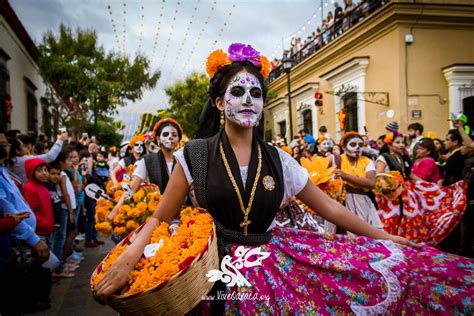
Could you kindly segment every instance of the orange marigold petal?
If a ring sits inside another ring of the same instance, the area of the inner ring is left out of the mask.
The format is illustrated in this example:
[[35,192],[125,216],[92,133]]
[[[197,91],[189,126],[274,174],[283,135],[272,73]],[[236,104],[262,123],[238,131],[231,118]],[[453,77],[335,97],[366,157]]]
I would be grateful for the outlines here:
[[265,80],[266,79],[267,79],[270,73],[271,67],[271,65],[267,57],[263,56],[260,56],[261,68],[261,73]]
[[230,59],[228,57],[227,53],[219,49],[211,53],[208,58],[206,64],[206,71],[211,78],[217,73],[219,69],[231,63]]

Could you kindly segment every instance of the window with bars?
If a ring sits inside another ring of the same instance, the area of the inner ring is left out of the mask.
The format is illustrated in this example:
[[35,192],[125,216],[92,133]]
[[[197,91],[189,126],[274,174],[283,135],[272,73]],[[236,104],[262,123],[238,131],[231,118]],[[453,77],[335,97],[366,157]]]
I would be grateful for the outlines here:
[[350,93],[345,94],[343,98],[343,102],[344,108],[346,114],[345,123],[345,131],[354,131],[358,132],[358,122],[357,99],[357,93],[353,92],[348,92]]
[[313,135],[312,124],[312,114],[311,110],[307,109],[302,113],[303,119],[303,125],[305,130],[311,135]]

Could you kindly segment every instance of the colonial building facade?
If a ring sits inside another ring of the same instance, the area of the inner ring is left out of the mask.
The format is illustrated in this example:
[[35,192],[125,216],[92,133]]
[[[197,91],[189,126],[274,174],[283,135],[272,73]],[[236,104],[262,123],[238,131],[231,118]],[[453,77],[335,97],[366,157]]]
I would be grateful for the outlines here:
[[54,122],[52,121],[49,109],[41,105],[40,98],[45,95],[46,85],[40,75],[37,61],[39,54],[38,49],[30,37],[13,10],[7,0],[0,0],[0,120],[1,128],[5,130],[12,129],[17,129],[24,133],[29,132],[50,134]]
[[[280,134],[289,140],[289,120],[291,111],[293,134],[304,128],[315,135],[322,124],[339,139],[345,130],[354,130],[375,137],[384,133],[384,126],[391,121],[399,121],[401,130],[405,130],[410,123],[421,122],[426,130],[442,138],[450,126],[450,113],[458,114],[462,112],[469,116],[470,124],[474,126],[474,39],[474,2],[464,0],[425,0],[419,1],[394,0],[382,2],[343,31],[330,36],[326,44],[302,58],[298,56],[298,63],[289,73],[291,85],[291,107],[288,103],[287,74],[279,69],[272,74],[268,88],[276,95],[265,107],[265,126],[267,139]],[[322,106],[315,106],[314,92],[322,93]]]

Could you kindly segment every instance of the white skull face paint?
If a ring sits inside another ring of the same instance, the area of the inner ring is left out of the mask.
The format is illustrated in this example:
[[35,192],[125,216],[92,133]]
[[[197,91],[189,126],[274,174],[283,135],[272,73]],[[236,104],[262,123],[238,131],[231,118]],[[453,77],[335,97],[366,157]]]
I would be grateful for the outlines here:
[[176,128],[172,126],[167,126],[163,128],[159,137],[160,137],[160,143],[164,148],[168,149],[173,150],[177,147],[179,140],[179,136],[178,132]]
[[224,109],[226,118],[235,123],[241,126],[249,127],[253,127],[257,125],[262,115],[263,107],[263,101],[262,88],[259,81],[255,76],[244,70],[235,75],[230,81],[225,93],[224,98],[225,107]]
[[139,154],[142,154],[144,150],[144,146],[143,142],[136,142],[134,145],[134,151]]
[[348,156],[355,158],[357,158],[361,156],[363,145],[364,147],[364,142],[362,139],[358,138],[353,138],[347,143],[345,148],[344,149]]
[[329,148],[329,142],[327,140],[323,140],[319,145],[318,143],[318,147],[317,145],[319,151],[323,153],[324,153],[328,152]]

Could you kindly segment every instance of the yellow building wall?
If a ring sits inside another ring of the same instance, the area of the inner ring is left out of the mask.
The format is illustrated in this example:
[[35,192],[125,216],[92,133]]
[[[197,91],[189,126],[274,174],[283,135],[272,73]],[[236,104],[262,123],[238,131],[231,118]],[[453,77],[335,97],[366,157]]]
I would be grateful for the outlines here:
[[[365,92],[389,92],[389,107],[373,103],[365,102],[365,108],[366,126],[368,131],[371,136],[375,137],[379,135],[383,132],[385,124],[394,120],[400,120],[399,80],[400,64],[400,57],[398,51],[398,32],[396,28],[364,46],[364,47],[352,50],[342,57],[328,65],[320,69],[318,73],[323,74],[355,57],[369,56],[369,63],[366,71],[365,86]],[[324,109],[324,114],[318,117],[320,125],[326,125],[331,133],[334,133],[336,129],[336,114],[334,101],[335,97],[325,92]],[[331,84],[325,80],[318,78],[321,86],[320,92],[333,91]],[[395,112],[395,117],[390,119],[386,117],[386,111],[392,108]]]
[[[419,122],[424,125],[425,131],[433,131],[437,137],[443,139],[450,126],[448,119],[450,116],[448,98],[448,84],[441,69],[452,64],[474,63],[474,30],[452,29],[440,29],[414,28],[412,32],[415,41],[407,47],[408,83],[408,94],[413,95],[431,94],[435,96],[418,96],[418,106],[408,106],[406,100],[403,104],[408,115],[408,120],[401,122],[407,125],[413,122]],[[400,81],[404,83],[400,85],[400,100],[404,98],[406,93],[404,72],[405,48],[402,44],[400,50],[401,62]],[[410,32],[410,27],[400,27],[399,32],[401,44],[405,35]],[[422,110],[422,119],[416,120],[411,118],[411,110]]]
[[[323,115],[318,112],[318,126],[325,125],[332,134],[336,129],[336,118],[334,97],[326,92],[333,91],[331,84],[318,76],[323,74],[355,57],[369,56],[369,61],[365,81],[365,92],[389,92],[389,107],[371,103],[365,102],[366,126],[370,135],[374,138],[385,133],[385,125],[391,121],[398,121],[402,131],[406,131],[409,124],[415,122],[419,122],[424,125],[426,131],[434,132],[438,138],[443,138],[450,126],[449,121],[448,89],[447,82],[442,72],[442,68],[457,63],[474,63],[474,30],[456,30],[417,28],[413,29],[414,42],[406,47],[407,51],[409,95],[420,95],[416,98],[419,105],[408,106],[405,79],[405,47],[404,36],[410,32],[410,27],[399,26],[386,33],[362,47],[351,50],[346,54],[317,70],[296,78],[292,76],[292,91],[296,89],[307,82],[319,82],[319,91],[324,93]],[[293,99],[293,126],[296,133],[296,111],[297,99]],[[411,110],[421,110],[422,115],[421,119],[411,119]],[[287,91],[286,85],[278,91],[278,97],[286,97]],[[395,116],[389,119],[386,114],[388,110],[394,110]],[[266,121],[272,126],[271,115],[267,115]]]

